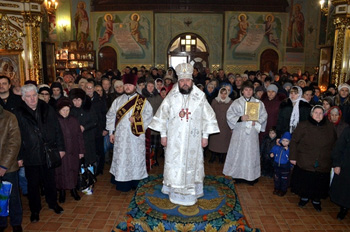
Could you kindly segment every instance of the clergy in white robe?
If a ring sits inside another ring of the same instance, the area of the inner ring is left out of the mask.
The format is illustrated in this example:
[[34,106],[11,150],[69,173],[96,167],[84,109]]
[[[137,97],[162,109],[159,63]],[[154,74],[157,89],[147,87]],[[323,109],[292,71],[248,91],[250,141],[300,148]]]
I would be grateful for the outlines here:
[[[238,181],[246,180],[252,184],[260,177],[260,163],[259,140],[259,132],[265,130],[267,118],[267,113],[264,104],[259,100],[253,97],[253,85],[249,82],[245,82],[242,88],[242,96],[234,101],[229,108],[226,115],[228,125],[232,130],[232,134],[228,151],[224,166],[223,173],[225,175],[230,176]],[[255,102],[259,104],[259,115],[257,121],[251,121],[245,111],[246,102]]]
[[214,133],[219,133],[219,128],[216,119],[215,113],[207,101],[204,93],[194,85],[192,79],[193,67],[189,64],[179,64],[175,69],[178,75],[179,81],[168,94],[160,106],[149,127],[161,133],[161,142],[165,149],[164,179],[163,182],[162,192],[169,195],[169,198],[172,203],[183,205],[192,205],[196,203],[198,198],[203,196],[204,166],[203,149],[208,143],[208,135]]
[[112,183],[117,184],[116,189],[122,191],[128,191],[137,187],[139,180],[149,177],[146,168],[146,159],[145,132],[152,119],[153,113],[152,107],[147,100],[136,92],[136,83],[137,79],[133,74],[123,76],[124,88],[124,94],[115,99],[110,108],[107,114],[106,128],[109,132],[111,142],[114,143],[113,156],[110,172],[112,175]]

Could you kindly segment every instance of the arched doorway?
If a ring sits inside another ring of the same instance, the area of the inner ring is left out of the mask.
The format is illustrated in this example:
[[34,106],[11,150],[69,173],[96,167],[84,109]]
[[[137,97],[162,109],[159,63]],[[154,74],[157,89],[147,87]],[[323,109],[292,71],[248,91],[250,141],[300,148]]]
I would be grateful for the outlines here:
[[278,68],[279,58],[278,54],[275,50],[271,49],[266,49],[268,50],[263,51],[260,57],[260,71],[263,72],[269,73],[271,70],[273,73],[277,73],[278,72]]
[[98,69],[103,72],[109,69],[113,69],[113,70],[117,68],[117,56],[116,52],[112,47],[108,46],[101,48],[98,53]]
[[205,41],[199,36],[195,34],[191,33],[185,33],[179,35],[173,39],[169,45],[168,50],[168,63],[169,67],[173,67],[175,68],[177,64],[185,62],[191,64],[195,67],[201,72],[203,72],[205,67],[209,67],[208,57],[209,55],[208,47]]

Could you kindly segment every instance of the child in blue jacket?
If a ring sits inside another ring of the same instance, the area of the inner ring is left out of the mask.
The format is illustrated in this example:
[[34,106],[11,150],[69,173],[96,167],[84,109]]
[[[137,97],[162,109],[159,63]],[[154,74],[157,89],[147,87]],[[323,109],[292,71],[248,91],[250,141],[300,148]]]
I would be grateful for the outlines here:
[[289,159],[289,144],[291,139],[291,135],[289,132],[285,132],[279,141],[280,145],[276,145],[271,149],[270,153],[270,157],[273,158],[274,156],[274,173],[275,171],[274,180],[274,189],[273,194],[281,196],[283,196],[286,194],[288,186],[288,179],[291,167],[291,165]]

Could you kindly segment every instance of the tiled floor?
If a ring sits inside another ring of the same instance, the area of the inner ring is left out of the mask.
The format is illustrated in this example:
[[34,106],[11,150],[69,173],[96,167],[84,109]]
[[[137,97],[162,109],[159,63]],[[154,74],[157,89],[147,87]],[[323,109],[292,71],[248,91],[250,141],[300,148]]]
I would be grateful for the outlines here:
[[[238,184],[236,187],[244,213],[251,227],[259,228],[264,232],[275,232],[279,231],[286,232],[350,232],[350,215],[342,221],[336,220],[336,215],[338,211],[338,207],[329,201],[329,199],[322,201],[323,212],[316,212],[310,203],[303,209],[297,206],[298,200],[297,196],[289,192],[283,197],[279,197],[272,194],[273,187],[273,183],[272,179],[262,177],[256,185],[252,186],[244,184]],[[40,221],[37,223],[30,223],[30,213],[27,198],[22,198],[24,213],[23,220],[23,224],[24,231],[60,231],[68,232],[73,231],[90,232],[111,231],[115,224],[123,220],[129,204],[134,192],[124,193],[115,190],[114,186],[110,182],[110,176],[108,172],[109,166],[106,166],[104,175],[98,177],[98,181],[96,184],[93,195],[89,196],[84,195],[80,201],[74,201],[67,191],[67,199],[65,203],[60,205],[66,210],[60,215],[55,214],[53,211],[49,210],[43,198],[43,209],[40,214]],[[206,162],[205,168],[206,174],[213,175],[221,175],[223,165],[218,163],[210,164]],[[162,165],[150,171],[151,174],[162,173],[163,169]],[[12,231],[11,226],[5,231]]]

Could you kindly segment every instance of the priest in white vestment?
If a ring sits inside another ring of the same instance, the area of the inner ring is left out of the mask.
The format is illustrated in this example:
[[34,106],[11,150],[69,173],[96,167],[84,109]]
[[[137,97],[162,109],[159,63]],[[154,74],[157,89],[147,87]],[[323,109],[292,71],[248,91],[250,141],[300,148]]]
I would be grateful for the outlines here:
[[203,196],[204,166],[203,147],[207,146],[209,134],[218,133],[219,129],[214,111],[207,101],[204,92],[195,86],[192,79],[193,67],[189,64],[184,63],[179,65],[175,68],[179,81],[174,86],[163,101],[152,121],[148,128],[161,132],[161,142],[165,149],[164,179],[163,182],[162,192],[169,195],[169,198],[172,203],[183,205],[194,205],[199,197]]
[[110,108],[106,116],[107,120],[106,125],[106,129],[109,131],[111,144],[114,143],[113,156],[110,172],[112,175],[112,183],[116,184],[116,189],[125,192],[136,188],[139,181],[140,180],[148,177],[146,166],[146,155],[145,132],[152,119],[153,113],[152,107],[148,101],[142,96],[136,92],[136,87],[137,77],[132,74],[126,74],[123,76],[124,88],[124,94],[115,99]]
[[[226,115],[228,124],[232,131],[232,135],[227,155],[224,166],[223,173],[225,175],[230,176],[238,182],[246,181],[251,184],[254,184],[256,180],[260,177],[260,163],[259,140],[259,132],[265,130],[267,118],[267,113],[264,104],[259,100],[253,97],[254,88],[251,82],[245,82],[241,88],[242,96],[234,101],[229,108]],[[258,118],[254,122],[245,111],[246,103],[257,103],[256,106],[260,108],[254,110]]]

